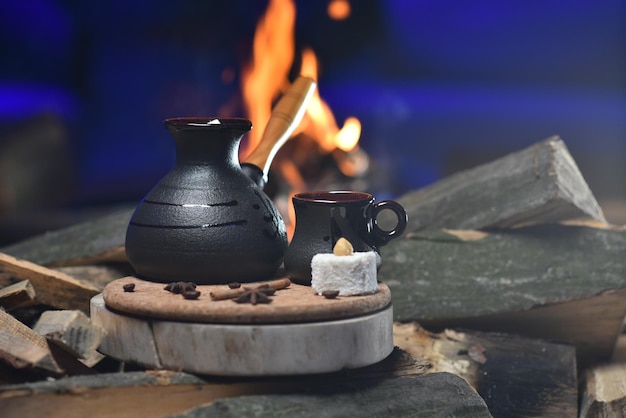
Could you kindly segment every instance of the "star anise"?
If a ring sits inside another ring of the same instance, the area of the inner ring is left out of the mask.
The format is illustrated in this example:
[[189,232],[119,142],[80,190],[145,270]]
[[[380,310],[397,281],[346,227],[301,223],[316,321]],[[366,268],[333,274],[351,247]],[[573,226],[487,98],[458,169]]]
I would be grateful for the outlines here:
[[237,303],[250,303],[253,305],[260,303],[264,304],[271,303],[272,299],[269,297],[275,294],[275,290],[270,288],[270,285],[264,284],[253,288],[249,287],[243,287],[244,291],[241,295],[233,300]]

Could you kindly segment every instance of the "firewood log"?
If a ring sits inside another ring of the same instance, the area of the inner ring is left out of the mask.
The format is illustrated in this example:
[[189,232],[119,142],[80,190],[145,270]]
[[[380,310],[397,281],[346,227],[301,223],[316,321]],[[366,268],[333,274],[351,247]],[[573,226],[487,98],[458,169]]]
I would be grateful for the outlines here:
[[395,320],[402,322],[416,321],[430,330],[460,327],[488,331],[514,333],[530,337],[559,340],[575,345],[582,363],[605,360],[610,357],[626,311],[626,231],[622,228],[600,228],[570,225],[542,225],[513,230],[488,233],[449,230],[408,234],[389,243],[382,251],[383,262],[378,277],[391,288]]
[[29,280],[33,286],[36,294],[35,300],[39,303],[51,306],[60,309],[79,309],[86,313],[89,313],[89,302],[90,298],[100,292],[101,288],[80,281],[66,274],[36,264],[28,261],[18,259],[6,254],[0,253],[0,271],[7,273],[11,277],[20,280]]
[[427,187],[409,192],[397,199],[405,208],[409,216],[408,232],[429,229],[449,228],[454,229],[481,229],[510,227],[522,224],[555,222],[577,218],[589,218],[605,223],[605,219],[601,209],[563,141],[555,136],[486,164],[451,175]]
[[424,364],[416,361],[398,348],[381,363],[357,370],[329,374],[285,377],[268,377],[251,380],[220,380],[169,371],[128,372],[76,377],[48,381],[0,386],[0,406],[3,412],[15,416],[33,415],[55,417],[80,416],[101,417],[171,416],[175,413],[185,417],[216,416],[299,417],[339,416],[427,416],[492,417],[484,401],[461,377],[446,372],[424,375]]
[[573,346],[501,333],[488,333],[473,331],[458,331],[447,329],[440,333],[429,332],[416,323],[401,324],[397,322],[394,326],[394,343],[400,348],[406,351],[418,361],[431,366],[426,373],[447,372],[455,374],[464,379],[483,397],[493,416],[499,417],[576,416],[578,409],[578,393],[576,359],[576,352]]
[[16,369],[27,368],[36,368],[52,376],[59,376],[67,374],[89,374],[94,372],[73,357],[48,344],[45,337],[37,333],[7,313],[0,311],[0,358]]
[[42,265],[51,267],[62,266],[88,265],[109,262],[122,262],[126,261],[124,248],[126,229],[135,208],[116,211],[108,215],[65,228],[50,232],[1,248],[1,252]]
[[95,352],[104,336],[105,332],[102,328],[92,323],[88,317],[82,312],[77,310],[48,310],[43,313],[33,328],[34,331],[43,336],[75,357],[81,359],[93,358]]
[[0,306],[7,311],[10,311],[17,308],[29,306],[35,303],[36,293],[33,286],[29,280],[24,280],[13,284],[0,288]]

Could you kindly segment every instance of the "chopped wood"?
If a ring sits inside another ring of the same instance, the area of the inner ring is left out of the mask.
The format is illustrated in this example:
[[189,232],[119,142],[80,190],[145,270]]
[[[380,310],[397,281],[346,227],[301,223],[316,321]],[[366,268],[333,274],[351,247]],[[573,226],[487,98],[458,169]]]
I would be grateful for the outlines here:
[[610,364],[593,368],[585,372],[585,384],[582,398],[579,418],[609,418],[623,416],[626,409],[626,364]]
[[429,332],[415,323],[402,324],[394,323],[394,343],[419,361],[431,365],[426,373],[447,372],[455,374],[466,380],[485,400],[491,413],[495,416],[517,417],[558,416],[576,416],[578,409],[578,393],[576,359],[576,352],[573,346],[499,333],[487,333],[467,330],[462,332],[447,329],[440,333]]
[[126,229],[135,208],[119,210],[105,216],[30,238],[0,249],[1,252],[42,265],[49,266],[87,265],[110,262],[122,262],[127,260],[124,249]]
[[57,363],[49,349],[46,339],[7,313],[0,311],[0,358],[6,361],[15,368],[37,367],[57,374],[63,373],[61,366]]
[[29,280],[24,280],[19,282],[18,282],[0,289],[0,307],[4,308],[6,311],[10,311],[14,309],[23,307],[30,306],[36,303],[35,300],[36,293],[33,286]]
[[54,345],[49,345],[46,339],[7,313],[0,311],[0,358],[16,369],[31,368],[39,370],[53,376],[81,374],[90,374],[95,372],[72,357],[59,350]]
[[[81,266],[52,267],[52,269],[59,272],[64,273],[82,282],[91,284],[100,289],[104,289],[107,284],[117,279],[128,276],[133,276],[135,272],[131,265],[127,263],[108,263],[95,265]],[[5,287],[17,283],[22,282],[8,273],[0,272],[0,287]]]
[[87,283],[90,283],[99,288],[102,289],[109,283],[120,278],[134,275],[135,273],[134,269],[127,263],[106,263],[108,264],[103,264],[83,266],[54,267],[54,270],[61,272]]
[[414,416],[420,412],[425,416],[490,417],[484,400],[462,379],[447,372],[424,375],[425,367],[401,350],[395,349],[393,353],[381,363],[353,371],[328,374],[277,378],[273,377],[226,381],[168,371],[128,372],[75,377],[0,387],[0,408],[12,416],[40,416],[57,417],[78,416],[103,417],[170,416],[177,413],[186,416],[252,416],[246,412],[256,408],[254,416],[347,416],[364,411],[369,415],[392,416]]
[[35,289],[36,297],[36,302],[60,309],[78,309],[86,313],[89,313],[89,302],[91,297],[99,293],[101,289],[88,283],[84,283],[66,274],[36,264],[28,261],[18,259],[6,254],[0,253],[0,270],[20,280],[29,280]]
[[33,330],[74,356],[83,359],[91,357],[101,343],[105,333],[102,328],[92,323],[88,317],[82,312],[77,310],[50,310],[43,313],[33,328]]
[[530,337],[559,340],[576,345],[581,363],[602,361],[610,357],[626,311],[626,230],[557,225],[543,225],[490,233],[481,239],[468,241],[442,231],[414,233],[393,241],[383,248],[383,262],[378,277],[391,288],[395,320],[402,322],[416,321],[429,329],[454,328],[460,327],[490,331],[514,333]]
[[512,153],[494,161],[447,177],[427,187],[409,192],[397,199],[405,208],[409,216],[408,232],[426,229],[477,229],[502,228],[532,223],[548,223],[583,217],[607,223],[601,209],[563,141],[556,135],[520,151]]

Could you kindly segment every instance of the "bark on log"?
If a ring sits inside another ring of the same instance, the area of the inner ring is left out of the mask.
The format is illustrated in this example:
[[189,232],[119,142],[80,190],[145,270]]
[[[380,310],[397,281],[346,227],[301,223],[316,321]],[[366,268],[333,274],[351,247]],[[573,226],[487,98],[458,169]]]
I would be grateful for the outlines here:
[[4,247],[0,251],[7,254],[42,265],[51,267],[77,265],[87,265],[108,262],[114,262],[127,261],[124,248],[126,229],[135,208],[120,210],[99,218],[41,235]]
[[573,346],[520,337],[508,334],[447,330],[436,334],[427,331],[415,323],[403,324],[395,323],[394,328],[394,341],[397,346],[406,351],[419,361],[431,365],[427,373],[438,372],[450,372],[466,380],[484,399],[491,413],[497,417],[527,417],[576,416],[578,412],[578,396],[576,358],[576,352]]
[[378,277],[391,288],[395,320],[402,322],[417,321],[428,329],[451,328],[468,328],[489,331],[514,333],[531,337],[561,340],[575,345],[582,362],[605,360],[610,357],[626,311],[626,230],[558,225],[544,225],[488,234],[478,239],[464,240],[467,234],[447,231],[411,234],[393,241],[383,248],[383,262]]
[[587,217],[606,223],[601,209],[563,141],[555,136],[535,144],[528,148],[505,156],[492,162],[447,177],[427,187],[410,192],[397,199],[407,210],[409,217],[407,232],[429,229],[451,228],[456,229],[476,229],[501,228],[530,223],[548,223],[583,217]]

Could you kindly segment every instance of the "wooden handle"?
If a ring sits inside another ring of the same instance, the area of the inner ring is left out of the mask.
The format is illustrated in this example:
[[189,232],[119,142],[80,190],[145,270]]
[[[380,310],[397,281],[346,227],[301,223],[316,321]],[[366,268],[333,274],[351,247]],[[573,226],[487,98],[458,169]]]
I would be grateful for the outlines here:
[[275,155],[282,146],[289,138],[300,122],[316,87],[316,83],[312,78],[308,77],[300,76],[289,88],[284,94],[275,106],[262,136],[260,143],[250,155],[246,158],[245,163],[254,165],[262,169],[264,177],[267,178],[270,166]]

